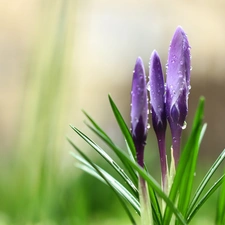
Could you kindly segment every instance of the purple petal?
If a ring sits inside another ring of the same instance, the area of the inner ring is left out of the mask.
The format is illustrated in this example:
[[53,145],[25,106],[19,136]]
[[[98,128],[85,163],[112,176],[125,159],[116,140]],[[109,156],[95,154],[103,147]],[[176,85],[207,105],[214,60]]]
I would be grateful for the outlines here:
[[154,50],[151,56],[150,61],[149,75],[150,93],[150,100],[152,112],[152,120],[153,128],[154,128],[158,143],[160,158],[161,169],[162,175],[162,182],[164,192],[166,190],[167,178],[167,170],[166,149],[165,143],[166,121],[165,99],[165,94],[164,81],[161,63],[158,55],[156,51]]
[[181,127],[185,120],[187,113],[187,109],[188,97],[190,86],[190,48],[187,37],[185,33],[181,27],[178,27],[175,32],[175,33],[171,42],[168,59],[167,77],[166,96],[166,100],[167,114],[169,121],[177,122]]
[[144,145],[144,144],[146,140],[147,133],[148,115],[148,103],[147,96],[146,79],[144,67],[142,59],[139,57],[136,61],[135,67],[134,69],[132,85],[131,98],[131,126],[132,134],[134,141]]
[[156,51],[154,50],[151,56],[150,61],[149,75],[150,93],[150,100],[152,112],[152,118],[153,126],[155,130],[155,132],[159,132],[164,131],[165,133],[166,127],[166,118],[165,103],[164,98],[165,100],[165,94],[164,81],[161,63],[158,55]]
[[166,95],[166,112],[171,131],[172,136],[173,148],[173,156],[175,161],[175,165],[177,165],[179,159],[180,151],[180,144],[182,129],[184,125],[188,110],[188,98],[190,86],[190,48],[187,37],[185,33],[181,27],[178,27],[176,30],[170,45],[168,60],[167,76]]

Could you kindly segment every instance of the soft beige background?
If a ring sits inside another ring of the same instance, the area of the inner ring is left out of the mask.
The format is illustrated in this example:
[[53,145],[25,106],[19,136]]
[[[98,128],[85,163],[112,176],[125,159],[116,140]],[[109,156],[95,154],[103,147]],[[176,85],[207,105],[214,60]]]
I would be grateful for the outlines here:
[[[84,109],[88,112],[115,137],[118,132],[111,129],[114,120],[108,104],[107,94],[111,93],[129,123],[129,94],[133,67],[137,56],[141,56],[144,60],[147,72],[149,58],[153,48],[159,52],[163,66],[166,62],[169,44],[177,25],[181,25],[187,33],[192,50],[192,73],[191,82],[192,86],[190,98],[190,113],[188,119],[192,120],[195,108],[200,95],[206,96],[206,113],[205,120],[208,124],[208,129],[203,144],[204,157],[219,153],[225,145],[224,135],[225,131],[225,122],[224,118],[225,106],[225,29],[224,25],[225,17],[225,1],[177,1],[127,0],[114,1],[108,0],[74,0],[71,6],[72,14],[70,28],[74,39],[70,49],[73,64],[68,77],[65,73],[68,84],[66,89],[68,113],[64,116],[65,126],[65,134],[69,133],[68,123],[72,123],[83,129],[83,116],[80,110]],[[47,15],[60,1],[21,0],[13,1],[0,0],[0,7],[0,133],[1,151],[4,155],[14,151],[10,147],[17,138],[20,132],[21,120],[27,92],[27,79],[32,76],[28,69],[33,50],[39,34],[38,25],[42,19],[42,14],[45,14],[46,24],[48,19]]]

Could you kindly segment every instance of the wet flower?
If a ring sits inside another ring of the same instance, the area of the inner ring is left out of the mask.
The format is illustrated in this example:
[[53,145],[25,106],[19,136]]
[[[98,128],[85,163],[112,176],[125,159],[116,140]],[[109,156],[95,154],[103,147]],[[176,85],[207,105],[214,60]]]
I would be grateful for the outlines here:
[[144,164],[144,158],[143,160],[144,154],[144,148],[147,136],[148,124],[148,101],[147,96],[146,79],[144,67],[142,59],[139,57],[136,61],[135,67],[134,69],[132,85],[131,98],[131,131],[134,142],[136,148],[137,156],[137,160],[139,164],[139,165],[143,166]]
[[160,157],[162,176],[162,180],[163,188],[164,190],[166,185],[167,167],[166,155],[165,138],[165,134],[167,122],[166,121],[165,99],[165,94],[164,81],[161,63],[157,52],[154,50],[151,56],[150,61],[149,74],[150,96],[150,101],[152,113],[152,122],[154,130],[155,131],[158,142]]
[[[144,150],[146,142],[148,127],[148,101],[147,94],[146,79],[144,67],[142,59],[138,56],[135,66],[133,74],[132,86],[131,95],[131,132],[134,143],[136,150],[137,161],[140,166],[144,168]],[[138,181],[139,191],[139,198],[141,207],[140,212],[141,210],[141,218],[142,224],[153,224],[150,199],[148,190],[148,186],[144,178],[139,175]]]
[[185,120],[187,115],[188,109],[188,98],[190,86],[190,48],[187,37],[185,33],[181,27],[177,27],[170,46],[168,58],[167,78],[166,85],[166,109],[167,117],[170,127],[172,135],[173,143],[173,153],[176,166],[179,160],[180,150],[180,141],[182,129],[185,124]]
[[161,133],[165,133],[166,127],[166,119],[165,104],[165,100],[164,102],[165,97],[164,92],[165,92],[164,85],[164,81],[162,69],[160,59],[156,51],[154,50],[151,56],[150,61],[149,75],[150,93],[152,116],[152,121],[154,129],[158,136]]

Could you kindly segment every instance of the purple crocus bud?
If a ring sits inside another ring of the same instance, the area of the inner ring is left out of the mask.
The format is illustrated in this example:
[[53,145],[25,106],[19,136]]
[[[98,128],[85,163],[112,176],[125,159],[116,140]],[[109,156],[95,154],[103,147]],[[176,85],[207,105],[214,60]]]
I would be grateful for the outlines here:
[[185,33],[181,27],[178,27],[176,30],[170,45],[168,60],[167,76],[166,95],[166,106],[167,118],[170,125],[173,141],[173,153],[176,166],[179,160],[180,150],[180,143],[182,128],[184,127],[187,114],[188,110],[188,98],[190,86],[190,48],[187,37]]
[[135,68],[134,68],[132,85],[131,98],[131,131],[134,142],[136,148],[137,160],[140,166],[144,167],[144,148],[147,136],[148,116],[148,101],[147,96],[146,79],[144,67],[142,59],[139,56],[136,61]]
[[158,142],[160,157],[162,175],[162,179],[163,189],[165,190],[166,186],[167,166],[166,155],[165,138],[166,126],[167,124],[166,119],[165,98],[165,93],[164,80],[163,75],[162,68],[159,56],[155,50],[154,50],[151,56],[150,61],[149,73],[150,95],[150,101],[152,113],[152,122],[154,130],[155,131]]

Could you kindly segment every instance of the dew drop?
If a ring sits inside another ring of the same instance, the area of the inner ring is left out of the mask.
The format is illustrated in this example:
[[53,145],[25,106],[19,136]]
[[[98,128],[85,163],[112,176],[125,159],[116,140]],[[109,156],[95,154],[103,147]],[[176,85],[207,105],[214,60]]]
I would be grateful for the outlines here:
[[147,127],[147,129],[150,129],[150,124],[148,122]]
[[196,172],[195,171],[193,175],[196,176]]
[[184,123],[182,127],[181,127],[183,130],[186,129],[187,125],[187,122],[185,120]]

